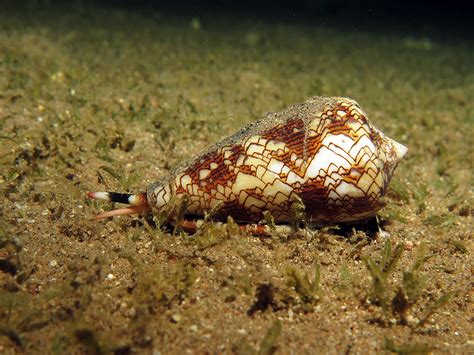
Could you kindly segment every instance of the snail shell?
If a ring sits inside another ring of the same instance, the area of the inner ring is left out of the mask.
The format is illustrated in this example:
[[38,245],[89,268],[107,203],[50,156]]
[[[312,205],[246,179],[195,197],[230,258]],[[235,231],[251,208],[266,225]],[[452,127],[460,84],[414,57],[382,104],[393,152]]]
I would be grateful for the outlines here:
[[206,212],[219,207],[213,219],[224,220],[229,216],[242,223],[252,223],[262,220],[264,211],[269,211],[277,223],[291,222],[291,205],[298,201],[304,204],[307,221],[316,223],[356,221],[373,216],[384,205],[382,200],[397,165],[407,151],[406,147],[387,137],[370,123],[366,114],[355,100],[339,97],[312,97],[304,103],[292,106],[279,113],[270,113],[253,123],[249,124],[233,135],[210,147],[203,153],[172,170],[169,175],[150,185],[145,193],[133,195],[101,192],[89,193],[90,198],[129,203],[131,207],[102,213],[97,218],[129,213],[136,213],[151,208],[160,213],[167,211],[171,204],[187,199],[185,215],[204,216]]

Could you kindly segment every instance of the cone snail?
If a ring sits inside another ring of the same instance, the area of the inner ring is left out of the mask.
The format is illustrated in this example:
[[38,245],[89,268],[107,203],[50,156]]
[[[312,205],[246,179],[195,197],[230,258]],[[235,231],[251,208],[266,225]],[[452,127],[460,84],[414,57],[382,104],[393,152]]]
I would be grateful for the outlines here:
[[223,221],[229,216],[239,223],[256,223],[264,219],[264,211],[269,211],[276,223],[291,223],[291,205],[300,201],[304,206],[307,221],[315,223],[333,223],[358,221],[374,216],[384,205],[382,200],[397,165],[407,151],[406,147],[384,135],[368,119],[366,114],[355,100],[341,97],[314,97],[301,104],[297,104],[277,113],[269,113],[260,119],[249,124],[233,135],[217,143],[192,159],[176,167],[166,176],[149,186],[145,192],[137,194],[126,194],[110,192],[88,192],[89,198],[125,203],[130,206],[96,215],[97,219],[152,210],[156,213],[168,213],[185,200],[183,213],[186,218],[201,217],[217,206],[213,219]]

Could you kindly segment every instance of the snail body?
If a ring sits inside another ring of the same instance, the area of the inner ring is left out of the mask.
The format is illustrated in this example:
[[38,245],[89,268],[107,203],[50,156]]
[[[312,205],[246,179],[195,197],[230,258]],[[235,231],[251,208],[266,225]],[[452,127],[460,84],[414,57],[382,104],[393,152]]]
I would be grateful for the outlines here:
[[149,186],[146,192],[134,195],[102,192],[89,192],[90,198],[129,203],[129,207],[103,213],[95,217],[99,219],[122,214],[138,213],[150,208],[161,214],[169,211],[170,205],[186,201],[184,216],[202,216],[215,208],[214,220],[225,220],[229,216],[240,223],[254,223],[262,220],[265,211],[269,211],[277,223],[290,223],[292,218],[291,207],[295,202],[301,202],[305,207],[306,220],[313,223],[326,223],[349,222],[365,219],[375,215],[384,205],[382,200],[397,165],[407,151],[406,147],[387,137],[370,123],[365,113],[355,100],[339,97],[312,97],[304,103],[292,106],[278,113],[270,113],[243,128],[233,135],[212,146],[191,160],[176,167],[165,177]]

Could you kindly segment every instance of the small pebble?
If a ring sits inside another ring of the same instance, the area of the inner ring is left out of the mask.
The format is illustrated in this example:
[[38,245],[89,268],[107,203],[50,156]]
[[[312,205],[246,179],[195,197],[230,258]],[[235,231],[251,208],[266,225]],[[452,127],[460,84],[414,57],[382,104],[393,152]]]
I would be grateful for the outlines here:
[[290,308],[288,311],[288,316],[291,320],[293,318],[294,314],[294,313]]
[[199,19],[200,18],[193,18],[191,21],[191,27],[192,29],[197,31],[201,29],[202,28],[201,23]]
[[177,314],[173,314],[171,317],[172,321],[176,323],[178,323],[181,319],[181,315]]
[[411,315],[407,315],[406,318],[407,323],[410,325],[417,325],[419,323],[419,319],[418,319],[415,317]]

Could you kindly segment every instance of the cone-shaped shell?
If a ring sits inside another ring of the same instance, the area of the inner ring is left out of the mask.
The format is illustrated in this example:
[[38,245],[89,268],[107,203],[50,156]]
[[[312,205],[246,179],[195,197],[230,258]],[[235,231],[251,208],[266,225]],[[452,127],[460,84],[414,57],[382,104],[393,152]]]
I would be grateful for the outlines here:
[[188,196],[187,214],[202,216],[214,207],[221,205],[214,218],[225,220],[229,215],[239,222],[257,222],[263,219],[263,211],[270,211],[276,222],[291,222],[290,208],[295,201],[302,201],[305,206],[307,219],[312,222],[340,222],[360,220],[374,215],[384,205],[381,201],[396,167],[401,158],[405,155],[407,148],[384,135],[369,122],[366,114],[354,100],[338,97],[330,98],[314,97],[302,104],[293,106],[279,113],[271,113],[244,128],[232,136],[216,144],[194,159],[174,169],[168,177],[150,186],[147,192],[148,205],[161,211]]

